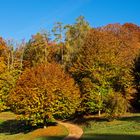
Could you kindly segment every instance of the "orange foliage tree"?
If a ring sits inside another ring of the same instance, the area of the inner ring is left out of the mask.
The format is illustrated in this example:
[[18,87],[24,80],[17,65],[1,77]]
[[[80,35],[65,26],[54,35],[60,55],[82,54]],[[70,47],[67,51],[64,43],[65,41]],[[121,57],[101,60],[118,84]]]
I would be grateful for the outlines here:
[[[117,114],[123,113],[127,110],[130,103],[129,101],[132,99],[132,77],[130,73],[131,68],[133,59],[136,54],[136,48],[132,47],[131,44],[127,45],[125,43],[126,41],[117,36],[112,33],[102,29],[93,29],[88,33],[84,43],[81,47],[79,52],[79,56],[69,71],[73,76],[76,80],[79,83],[82,95],[82,103],[81,105],[83,110],[87,113],[95,112],[99,111],[106,111],[110,113]],[[112,108],[108,106],[108,102],[111,96],[112,101],[114,100],[115,104],[112,102],[111,103]],[[131,55],[132,53],[133,51],[133,55]],[[122,99],[122,101],[119,100]]]
[[68,75],[64,73],[64,72],[58,64],[53,64],[47,63],[49,64],[43,64],[33,68],[25,70],[21,76],[20,77],[15,88],[11,93],[9,96],[9,103],[12,109],[15,113],[22,114],[22,116],[25,120],[29,120],[33,125],[39,124],[43,124],[46,125],[48,121],[49,121],[54,118],[60,117],[61,118],[65,118],[69,117],[74,114],[79,104],[79,98],[80,96],[78,87],[75,86],[75,83],[73,79]]

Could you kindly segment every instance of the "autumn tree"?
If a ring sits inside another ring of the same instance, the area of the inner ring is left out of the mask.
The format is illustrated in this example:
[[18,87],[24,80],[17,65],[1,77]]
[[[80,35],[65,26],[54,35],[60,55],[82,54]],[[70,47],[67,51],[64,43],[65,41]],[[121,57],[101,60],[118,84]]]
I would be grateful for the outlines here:
[[24,51],[26,44],[24,40],[22,40],[22,42],[17,43],[14,50],[14,69],[16,69],[20,71],[21,73],[23,70],[23,65],[24,67],[23,63],[23,59]]
[[132,74],[134,78],[133,81],[133,83],[136,89],[136,93],[137,93],[134,100],[133,99],[133,104],[136,110],[139,110],[140,108],[139,109],[140,103],[140,55],[139,55],[135,58],[134,63],[132,70]]
[[3,111],[7,109],[11,109],[10,108],[7,103],[8,102],[8,98],[7,100],[9,94],[14,87],[15,87],[16,81],[19,75],[19,71],[13,70],[10,71],[6,70],[2,73],[0,73],[0,111]]
[[[6,43],[3,38],[0,37],[0,63],[2,64],[1,68],[3,69],[3,66],[4,68],[7,64],[7,60],[8,56],[7,58],[8,52],[8,48],[6,44]],[[4,65],[5,65],[5,66],[4,67]]]
[[13,49],[11,53],[11,49],[10,51],[8,44],[1,38],[0,41],[0,111],[5,111],[3,110],[10,108],[7,105],[8,99],[7,101],[7,97],[11,90],[15,85],[16,83],[16,79],[18,78],[19,72],[18,70],[14,69],[14,59],[13,55],[14,51]]
[[127,31],[129,35],[130,40],[129,38],[129,40],[137,42],[140,42],[140,27],[138,25],[131,23],[126,23],[122,25],[122,29],[123,27],[126,31],[127,29]]
[[24,119],[29,121],[32,125],[36,125],[41,124],[46,125],[48,121],[50,121],[54,118],[65,118],[69,117],[74,114],[77,109],[78,106],[80,101],[79,96],[80,98],[79,90],[74,81],[69,75],[65,74],[61,67],[57,64],[53,63],[54,64],[47,63],[49,64],[42,64],[36,67],[34,67],[30,69],[25,70],[19,79],[16,86],[9,96],[9,102],[12,109],[15,113],[21,114]]
[[33,124],[45,124],[53,118],[59,118],[57,117],[65,118],[69,117],[76,112],[82,114],[98,113],[100,115],[103,111],[110,116],[116,116],[126,112],[130,108],[132,101],[139,110],[140,94],[140,82],[139,84],[140,76],[140,58],[139,54],[140,46],[140,26],[130,23],[126,23],[122,25],[118,23],[114,24],[109,24],[105,26],[97,28],[92,28],[82,15],[76,19],[75,24],[68,25],[64,25],[60,22],[57,22],[54,26],[52,30],[53,35],[51,40],[48,32],[40,32],[32,36],[32,38],[27,42],[18,43],[13,40],[8,40],[7,42],[2,38],[0,38],[0,111],[4,111],[9,105],[14,112],[22,115],[23,119],[27,120]]
[[[122,108],[122,109],[122,113],[128,109],[130,99],[132,99],[131,89],[132,87],[132,77],[130,74],[130,70],[128,66],[129,66],[132,61],[132,59],[126,63],[125,56],[129,57],[127,49],[132,47],[130,46],[126,46],[122,44],[122,40],[113,34],[100,30],[93,29],[88,33],[84,43],[81,47],[78,59],[74,62],[72,68],[71,66],[70,72],[79,84],[81,88],[82,97],[83,101],[81,105],[81,106],[88,105],[85,109],[86,113],[88,109],[89,111],[90,112],[95,112],[98,110],[99,114],[99,116],[101,111],[106,111],[108,99],[113,93],[115,100],[119,100],[121,105],[120,99],[125,100],[126,105],[124,110],[124,108]],[[114,108],[118,107],[120,111],[121,109],[119,108],[124,106],[125,105],[119,106],[116,105],[118,104],[115,104]],[[86,90],[87,91],[83,90],[84,86]],[[85,86],[85,82],[86,83],[86,87]],[[89,88],[87,88],[87,84]]]
[[[1,37],[0,40],[0,78],[2,75],[5,71],[7,69],[6,62],[7,59],[6,58],[8,50],[6,44],[6,43]],[[6,108],[5,101],[5,97],[2,88],[4,87],[5,88],[3,85],[3,80],[1,77],[0,80],[0,111],[2,111]]]
[[36,35],[32,36],[32,37],[26,45],[24,51],[23,55],[24,67],[30,67],[35,66],[40,63],[42,63],[46,61],[47,61],[48,49],[48,44],[49,40],[48,36],[44,35],[46,34],[37,33]]

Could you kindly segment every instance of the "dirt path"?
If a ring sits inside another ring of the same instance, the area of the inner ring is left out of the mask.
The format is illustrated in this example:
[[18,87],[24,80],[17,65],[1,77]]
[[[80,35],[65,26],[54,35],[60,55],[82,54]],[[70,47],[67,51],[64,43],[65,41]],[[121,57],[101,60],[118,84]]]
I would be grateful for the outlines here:
[[79,140],[81,137],[83,133],[83,130],[79,127],[77,125],[73,124],[66,122],[68,123],[64,122],[57,122],[60,124],[64,126],[68,129],[69,135],[64,138],[63,140]]

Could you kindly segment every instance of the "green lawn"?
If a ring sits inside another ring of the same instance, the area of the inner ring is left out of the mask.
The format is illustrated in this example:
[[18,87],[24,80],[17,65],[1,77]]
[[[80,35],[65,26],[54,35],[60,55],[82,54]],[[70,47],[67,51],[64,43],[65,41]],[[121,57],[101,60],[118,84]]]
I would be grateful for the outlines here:
[[10,112],[3,112],[5,113],[0,113],[0,140],[62,140],[68,133],[67,129],[63,126],[58,124],[59,125],[54,126],[50,126],[44,129],[42,128],[34,128],[30,126],[26,126],[24,121],[20,121],[16,120],[16,115]]
[[[83,129],[84,130],[84,134],[82,138],[82,140],[140,140],[140,114],[135,114],[125,117],[120,118],[122,119],[117,119],[113,121],[110,122],[105,119],[96,117],[87,117],[82,120],[83,119],[80,119],[79,124]],[[64,136],[66,136],[68,133],[65,127],[64,127],[60,125],[52,126],[48,127],[45,129],[40,128],[40,129],[33,128],[25,125],[23,121],[18,121],[15,119],[15,115],[9,112],[5,112],[7,113],[0,113],[0,140],[62,140]]]
[[126,117],[120,118],[122,119],[117,119],[111,122],[108,121],[104,119],[92,117],[84,119],[83,123],[81,125],[84,131],[84,136],[83,134],[82,140],[140,140],[140,114],[134,114]]

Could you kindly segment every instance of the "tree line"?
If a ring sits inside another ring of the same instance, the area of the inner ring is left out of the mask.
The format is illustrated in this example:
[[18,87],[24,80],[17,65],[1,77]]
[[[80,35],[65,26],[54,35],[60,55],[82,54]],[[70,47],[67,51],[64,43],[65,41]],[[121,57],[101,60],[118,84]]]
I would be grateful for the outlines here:
[[41,124],[46,125],[56,119],[63,119],[91,114],[99,114],[104,113],[107,117],[112,118],[117,117],[127,112],[135,111],[139,111],[140,99],[140,26],[131,23],[119,24],[109,24],[105,26],[96,28],[90,26],[90,24],[85,20],[83,16],[79,16],[76,20],[74,24],[68,25],[64,25],[60,22],[56,23],[50,34],[50,33],[46,31],[40,32],[32,36],[30,40],[27,42],[16,43],[12,40],[5,41],[1,36],[0,41],[0,111],[10,110],[20,115],[20,119],[25,119],[30,125],[37,125]]

